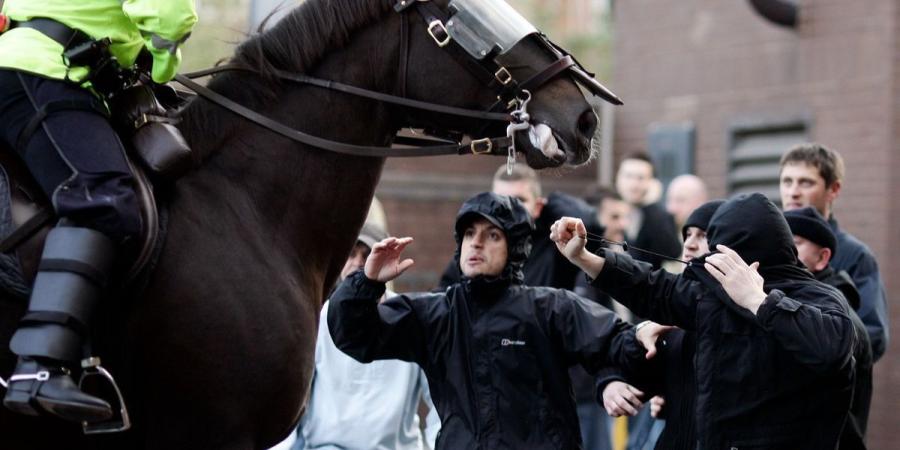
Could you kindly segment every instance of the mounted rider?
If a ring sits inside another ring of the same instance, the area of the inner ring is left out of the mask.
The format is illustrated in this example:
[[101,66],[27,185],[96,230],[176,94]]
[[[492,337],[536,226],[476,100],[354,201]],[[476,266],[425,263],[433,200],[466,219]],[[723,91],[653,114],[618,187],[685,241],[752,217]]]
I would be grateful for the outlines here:
[[7,18],[0,33],[0,144],[16,151],[50,201],[60,221],[48,235],[27,312],[9,345],[19,358],[3,404],[15,412],[31,415],[49,413],[66,420],[94,422],[113,416],[109,403],[80,391],[67,368],[81,360],[90,319],[123,244],[138,237],[142,227],[132,173],[125,158],[123,145],[107,118],[106,97],[128,86],[134,79],[121,75],[134,68],[140,56],[149,65],[151,82],[164,83],[173,78],[180,62],[179,45],[188,37],[197,19],[192,0],[43,0],[6,0],[1,12]]

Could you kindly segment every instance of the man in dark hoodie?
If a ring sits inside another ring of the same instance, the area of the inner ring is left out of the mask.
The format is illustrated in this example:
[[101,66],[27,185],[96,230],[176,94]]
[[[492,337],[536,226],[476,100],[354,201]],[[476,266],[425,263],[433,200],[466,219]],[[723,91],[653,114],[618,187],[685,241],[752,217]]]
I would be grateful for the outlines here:
[[563,218],[552,226],[552,237],[561,252],[588,274],[599,287],[641,315],[662,324],[674,325],[696,333],[695,375],[697,384],[696,419],[699,449],[743,448],[764,449],[827,449],[836,447],[851,403],[853,371],[851,353],[856,339],[845,301],[837,290],[815,280],[799,263],[790,230],[778,209],[762,194],[740,195],[724,203],[713,216],[706,233],[712,254],[693,260],[682,275],[673,275],[617,253],[592,254],[584,250],[585,229],[578,219]]
[[[523,164],[516,165],[511,173],[507,173],[507,166],[504,164],[496,169],[491,188],[493,193],[518,198],[536,225],[531,235],[532,250],[523,267],[524,284],[530,286],[543,286],[573,290],[580,270],[569,262],[556,251],[555,246],[549,239],[549,226],[559,218],[565,216],[578,217],[585,221],[589,231],[602,236],[603,230],[596,218],[596,210],[580,199],[564,193],[554,192],[544,198],[541,184],[537,174],[534,170]],[[439,287],[443,289],[459,281],[461,276],[458,261],[450,260],[440,281]]]
[[[633,374],[613,373],[597,381],[598,402],[604,405],[610,415],[616,416],[628,412],[622,406],[608,401],[607,388],[616,381],[626,382],[637,386],[647,397],[657,395],[663,397],[650,400],[663,408],[654,417],[665,421],[665,425],[655,444],[655,450],[695,450],[697,442],[695,417],[696,382],[693,363],[695,353],[696,333],[678,328],[660,325],[650,321],[644,321],[634,330],[630,330],[648,351],[646,356],[650,361],[644,372]],[[706,231],[712,217],[725,200],[715,200],[703,204],[697,208],[686,218],[682,229],[683,245],[682,260],[686,262],[709,253]],[[634,399],[633,407],[639,407],[639,400]]]
[[581,449],[581,439],[568,368],[577,363],[593,373],[605,364],[626,364],[644,351],[635,340],[625,340],[623,331],[630,327],[608,310],[565,290],[522,286],[522,267],[530,252],[531,218],[517,199],[484,192],[466,201],[456,217],[457,260],[463,274],[462,280],[440,293],[401,295],[378,302],[386,282],[397,277],[414,263],[411,259],[401,259],[401,252],[413,238],[389,238],[375,245],[362,270],[347,277],[332,295],[328,316],[329,329],[337,347],[362,363],[380,359],[398,359],[415,362],[424,370],[442,426],[436,449]]
[[800,260],[817,280],[834,287],[843,293],[851,308],[849,316],[856,330],[857,344],[853,352],[855,363],[855,375],[853,399],[847,423],[841,436],[840,450],[866,449],[864,440],[872,392],[872,370],[874,361],[872,348],[866,327],[856,312],[860,307],[860,297],[849,275],[844,271],[838,272],[829,264],[837,249],[837,238],[828,223],[812,206],[784,212],[785,218],[792,231]]

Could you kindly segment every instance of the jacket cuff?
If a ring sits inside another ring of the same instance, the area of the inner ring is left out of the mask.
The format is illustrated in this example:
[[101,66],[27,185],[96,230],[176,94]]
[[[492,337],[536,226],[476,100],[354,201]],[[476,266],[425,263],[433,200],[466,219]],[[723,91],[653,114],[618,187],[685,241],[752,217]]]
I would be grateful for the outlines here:
[[780,312],[795,313],[802,305],[800,302],[788,297],[780,290],[773,289],[768,295],[757,311],[757,318],[764,327],[768,326],[774,316]]
[[355,293],[354,298],[371,298],[380,299],[384,294],[386,290],[386,284],[370,279],[366,277],[364,271],[361,269],[348,276],[348,279]]
[[620,267],[622,265],[619,259],[620,254],[603,247],[598,254],[603,257],[605,261],[603,267],[597,277],[593,279],[587,276],[589,283],[593,286],[598,288],[614,279],[618,273],[628,273]]

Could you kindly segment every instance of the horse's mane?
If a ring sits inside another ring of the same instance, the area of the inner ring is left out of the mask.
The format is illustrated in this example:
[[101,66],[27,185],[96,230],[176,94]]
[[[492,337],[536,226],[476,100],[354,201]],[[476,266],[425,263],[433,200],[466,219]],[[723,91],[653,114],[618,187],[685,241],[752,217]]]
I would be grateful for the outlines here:
[[[353,32],[380,19],[393,5],[393,0],[304,0],[270,29],[257,31],[239,45],[227,63],[254,71],[258,75],[250,76],[246,73],[226,72],[214,77],[209,83],[209,87],[251,109],[258,110],[276,98],[283,85],[273,74],[273,69],[303,73],[314,67],[328,53],[347,44]],[[207,102],[192,102],[182,114],[183,123],[180,128],[194,148],[196,156],[201,159],[207,154],[213,137],[224,137],[232,127],[220,118],[231,114]]]

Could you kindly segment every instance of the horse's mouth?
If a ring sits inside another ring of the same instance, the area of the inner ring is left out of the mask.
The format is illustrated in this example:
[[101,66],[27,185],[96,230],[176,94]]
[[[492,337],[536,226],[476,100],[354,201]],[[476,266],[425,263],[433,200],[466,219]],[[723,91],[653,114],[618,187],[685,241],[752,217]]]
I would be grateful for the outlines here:
[[587,158],[582,158],[566,145],[566,141],[547,125],[542,123],[536,123],[527,129],[516,132],[516,143],[518,151],[525,155],[527,164],[532,168],[539,169],[554,167],[558,167],[566,163],[577,165],[583,163]]

